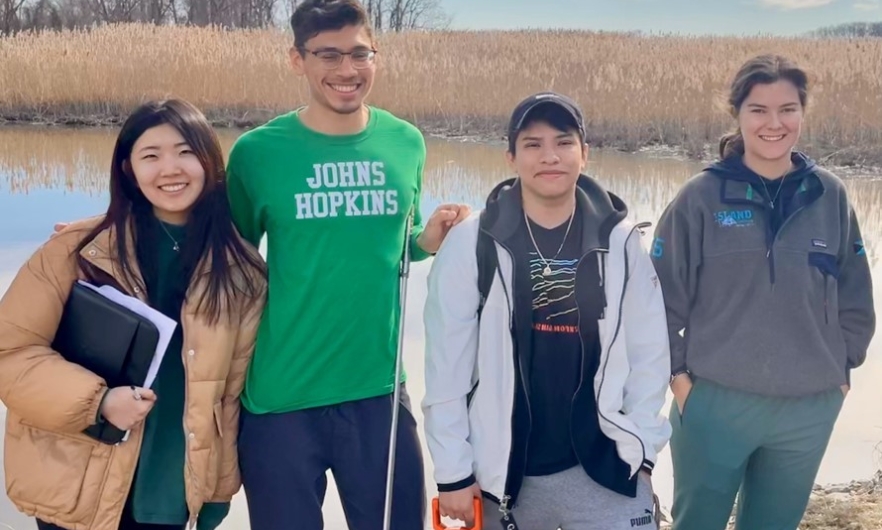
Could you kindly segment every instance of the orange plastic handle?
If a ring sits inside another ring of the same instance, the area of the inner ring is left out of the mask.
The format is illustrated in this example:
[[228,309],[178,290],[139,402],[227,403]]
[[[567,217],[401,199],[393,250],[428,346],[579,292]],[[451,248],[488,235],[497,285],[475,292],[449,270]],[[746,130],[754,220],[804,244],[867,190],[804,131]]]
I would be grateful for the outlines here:
[[[474,497],[474,515],[475,517],[474,526],[468,527],[461,527],[460,530],[482,530],[483,524],[483,512],[482,499],[479,497]],[[439,501],[438,496],[432,499],[433,523],[434,530],[454,530],[447,527],[441,522],[441,518],[439,506]]]

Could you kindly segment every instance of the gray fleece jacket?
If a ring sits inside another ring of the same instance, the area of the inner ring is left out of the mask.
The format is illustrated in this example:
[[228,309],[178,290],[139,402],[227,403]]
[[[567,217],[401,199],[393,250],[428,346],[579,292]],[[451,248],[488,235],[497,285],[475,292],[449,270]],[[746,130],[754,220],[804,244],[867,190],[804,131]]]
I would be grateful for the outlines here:
[[796,186],[781,196],[782,205],[774,211],[761,178],[735,157],[714,164],[688,181],[662,215],[651,252],[661,282],[667,310],[673,374],[688,369],[694,376],[748,392],[772,396],[801,396],[832,389],[849,382],[849,370],[862,364],[876,327],[870,270],[857,220],[842,181],[798,152],[792,157],[797,169],[787,175],[784,186]]

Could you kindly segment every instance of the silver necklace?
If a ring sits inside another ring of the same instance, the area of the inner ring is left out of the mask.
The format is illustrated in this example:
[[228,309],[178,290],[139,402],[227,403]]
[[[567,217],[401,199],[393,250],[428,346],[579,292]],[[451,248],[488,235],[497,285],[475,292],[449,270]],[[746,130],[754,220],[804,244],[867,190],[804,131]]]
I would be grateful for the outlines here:
[[774,198],[771,198],[770,193],[766,184],[766,180],[764,178],[760,178],[766,193],[766,197],[770,197],[770,205],[773,210],[774,210],[776,202],[780,194],[783,187],[784,181],[791,171],[793,165],[791,165],[781,178],[780,182]]
[[[550,267],[549,262],[542,254],[533,235],[530,225],[530,221],[527,216],[526,211],[524,211],[524,217],[530,237],[536,251],[545,265],[542,275],[547,276],[551,275],[552,271]],[[551,258],[552,262],[560,253],[566,241],[574,218],[575,206],[572,213],[571,213],[564,237],[556,254]]]
[[180,248],[178,242],[170,233],[162,222],[160,221],[159,223],[160,225],[174,244],[173,249],[175,252],[179,252]]

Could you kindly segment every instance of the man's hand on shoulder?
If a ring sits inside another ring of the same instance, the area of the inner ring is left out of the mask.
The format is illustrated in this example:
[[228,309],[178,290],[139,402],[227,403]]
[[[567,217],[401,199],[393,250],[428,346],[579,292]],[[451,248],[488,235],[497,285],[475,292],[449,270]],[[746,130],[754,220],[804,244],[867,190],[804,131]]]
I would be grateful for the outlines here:
[[417,243],[422,250],[430,254],[435,254],[452,227],[457,225],[471,214],[471,208],[466,204],[443,204],[437,207],[427,222],[423,231],[417,239]]
[[57,222],[54,226],[54,230],[52,234],[50,234],[50,239],[56,236],[70,225],[72,223],[64,222]]

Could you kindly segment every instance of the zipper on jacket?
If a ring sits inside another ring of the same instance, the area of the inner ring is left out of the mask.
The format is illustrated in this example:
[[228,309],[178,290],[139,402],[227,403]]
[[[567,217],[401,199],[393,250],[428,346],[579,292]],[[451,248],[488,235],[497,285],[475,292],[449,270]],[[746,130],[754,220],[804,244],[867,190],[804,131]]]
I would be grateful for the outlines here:
[[824,276],[824,304],[825,324],[829,325],[829,309],[828,305],[829,289],[829,280],[830,276],[825,273]]
[[[582,256],[576,269],[576,277],[578,277],[578,270],[585,258],[593,253],[597,252],[598,261],[599,287],[605,290],[605,281],[603,253],[610,251],[607,249],[598,248],[591,249]],[[575,392],[571,400],[571,405],[574,405],[576,397],[581,390],[584,382],[584,373],[586,360],[584,340],[580,329],[579,334],[580,351],[582,362],[580,373],[579,383]],[[576,448],[576,443],[574,438],[572,424],[569,430],[571,445],[579,465],[585,467]],[[581,310],[578,297],[576,295],[576,306],[578,322],[581,324]],[[595,398],[595,411],[599,413],[599,407]],[[605,306],[602,311],[602,316],[606,311]],[[574,290],[577,288],[574,280]]]
[[508,506],[511,496],[506,494],[500,501],[500,512],[502,512],[504,517],[508,517],[511,511]]
[[771,246],[770,245],[767,251],[767,258],[769,266],[770,281],[773,286],[776,282],[776,278],[775,259],[773,251],[774,240]]
[[[512,263],[512,292],[510,296],[504,279],[500,273],[500,278],[509,308],[509,330],[513,346],[514,359],[517,363],[519,376],[526,396],[528,418],[532,424],[532,414],[530,408],[529,396],[523,370],[523,365],[518,358],[517,340],[514,324],[515,320],[514,293],[515,277],[517,273],[513,252],[505,245],[483,228],[478,228],[486,234],[497,244],[507,252]],[[508,505],[512,498],[508,491],[511,478],[511,454],[506,471],[507,476],[503,496],[499,503],[504,519],[509,520],[511,510]],[[517,392],[516,387],[512,399],[512,418],[515,415]],[[526,474],[526,459],[525,457],[521,472],[521,478]],[[525,443],[525,454],[528,454],[529,440],[529,435]],[[512,432],[512,441],[515,438]]]
[[771,283],[774,285],[776,282],[776,274],[774,254],[774,247],[780,235],[789,222],[800,212],[806,208],[810,204],[803,204],[787,217],[783,222],[776,233],[773,235],[771,243],[769,243],[766,256],[769,262]]
[[[824,309],[825,315],[825,324],[829,325],[828,306],[827,295],[825,291]],[[825,289],[826,291],[826,287],[825,285]]]
[[[490,493],[482,491],[482,496],[500,505],[498,511],[503,514],[503,519],[506,523],[512,520],[511,511],[509,504],[511,496],[505,494],[502,499],[500,499]],[[517,527],[515,526],[505,526],[505,530],[510,530]]]
[[633,436],[641,446],[642,454],[641,462],[646,461],[646,449],[642,439],[637,434],[626,429],[617,424],[605,416],[601,411],[599,403],[602,390],[605,380],[606,369],[609,361],[609,353],[618,337],[620,329],[623,310],[623,304],[630,275],[629,271],[627,245],[635,230],[651,226],[651,223],[639,223],[633,227],[624,241],[623,246],[624,262],[625,272],[619,304],[615,330],[614,334],[607,348],[607,357],[605,362],[601,369],[601,379],[595,402],[599,416],[622,431]]

